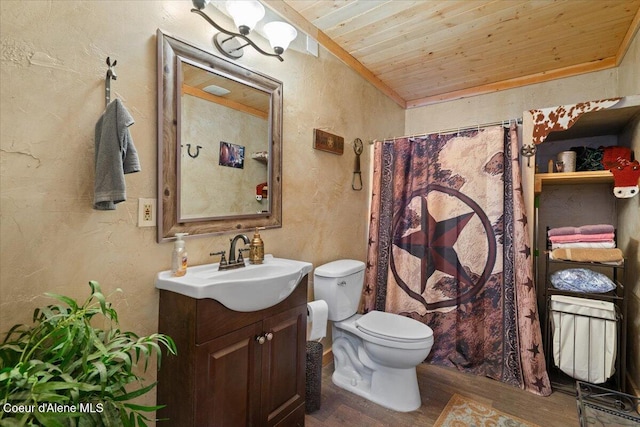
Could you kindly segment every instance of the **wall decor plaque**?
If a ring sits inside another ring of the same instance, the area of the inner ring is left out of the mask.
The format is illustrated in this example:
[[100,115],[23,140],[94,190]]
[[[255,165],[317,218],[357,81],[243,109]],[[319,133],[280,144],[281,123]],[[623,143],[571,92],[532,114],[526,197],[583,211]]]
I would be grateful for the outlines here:
[[336,154],[342,155],[344,150],[344,138],[318,129],[314,129],[313,148],[320,150],[325,151]]

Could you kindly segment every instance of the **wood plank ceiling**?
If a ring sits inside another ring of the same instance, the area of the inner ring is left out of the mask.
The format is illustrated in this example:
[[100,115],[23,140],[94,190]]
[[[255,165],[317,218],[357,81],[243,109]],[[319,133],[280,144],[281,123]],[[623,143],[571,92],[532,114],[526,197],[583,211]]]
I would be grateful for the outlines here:
[[640,0],[416,0],[285,0],[281,1],[265,0],[265,4],[305,32],[361,74],[404,108],[410,108],[614,67],[619,65],[640,25]]
[[[271,103],[269,94],[260,90],[232,79],[195,66],[186,62],[182,62],[182,67],[183,83],[181,96],[190,95],[259,117],[266,119],[269,115]],[[226,93],[209,92],[206,88],[227,90]]]

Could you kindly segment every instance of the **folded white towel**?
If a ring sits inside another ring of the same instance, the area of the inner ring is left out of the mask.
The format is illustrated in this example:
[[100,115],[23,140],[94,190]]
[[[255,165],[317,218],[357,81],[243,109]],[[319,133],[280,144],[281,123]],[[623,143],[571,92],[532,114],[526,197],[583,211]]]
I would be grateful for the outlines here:
[[108,104],[103,114],[98,121],[95,128],[95,173],[94,196],[94,209],[101,210],[115,210],[115,204],[126,200],[126,191],[124,174],[140,171],[139,159],[128,128],[135,122],[120,100],[116,99]]
[[611,240],[612,241],[590,242],[578,242],[556,243],[552,243],[551,248],[554,249],[585,248],[615,248],[616,246],[615,242]]

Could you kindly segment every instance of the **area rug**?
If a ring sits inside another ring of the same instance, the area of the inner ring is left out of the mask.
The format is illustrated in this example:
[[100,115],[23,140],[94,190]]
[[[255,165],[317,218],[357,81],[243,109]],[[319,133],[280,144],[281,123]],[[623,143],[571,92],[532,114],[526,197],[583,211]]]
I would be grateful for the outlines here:
[[434,425],[434,427],[517,427],[523,426],[530,427],[541,427],[537,425],[499,411],[457,394],[454,394],[441,414]]

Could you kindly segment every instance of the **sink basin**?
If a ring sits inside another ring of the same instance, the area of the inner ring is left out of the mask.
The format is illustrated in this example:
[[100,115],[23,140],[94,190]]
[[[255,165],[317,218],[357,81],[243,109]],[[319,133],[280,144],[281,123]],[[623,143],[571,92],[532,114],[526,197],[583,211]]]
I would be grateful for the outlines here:
[[264,264],[250,264],[247,259],[243,268],[219,271],[219,263],[188,267],[186,275],[179,277],[173,277],[171,271],[164,271],[157,274],[155,283],[156,288],[171,291],[197,299],[210,298],[221,303],[231,310],[243,312],[255,311],[267,308],[277,304],[285,299],[291,294],[302,278],[312,270],[312,263],[279,258],[275,258],[271,255],[265,255]]

